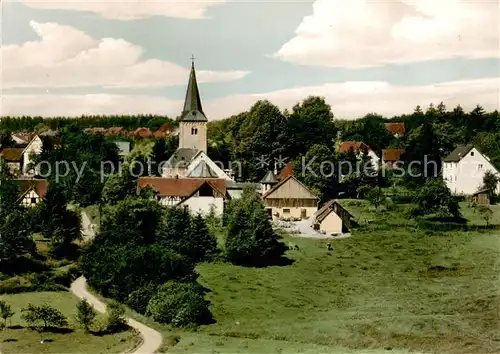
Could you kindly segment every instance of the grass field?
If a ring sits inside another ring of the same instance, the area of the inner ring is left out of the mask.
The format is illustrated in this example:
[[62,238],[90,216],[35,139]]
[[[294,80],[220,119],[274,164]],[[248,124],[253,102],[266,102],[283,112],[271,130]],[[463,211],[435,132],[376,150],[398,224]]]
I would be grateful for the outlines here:
[[[1,295],[0,299],[10,304],[15,314],[12,320],[12,327],[3,329],[0,333],[1,343],[0,349],[2,354],[21,353],[86,353],[90,354],[105,353],[121,353],[136,346],[138,339],[134,332],[130,331],[109,335],[100,335],[86,334],[74,323],[75,307],[78,299],[68,292],[38,292],[10,295]],[[44,344],[40,343],[40,335],[36,332],[24,328],[25,324],[21,317],[21,308],[26,307],[29,303],[40,305],[46,303],[57,308],[66,316],[73,332],[67,333],[44,333]],[[104,316],[98,315],[94,330],[104,323]]]
[[[203,264],[198,266],[201,284],[212,290],[208,296],[212,303],[211,309],[216,319],[216,324],[201,327],[195,332],[172,330],[166,326],[154,325],[163,332],[165,343],[162,351],[172,353],[403,353],[408,351],[426,353],[500,353],[499,307],[500,233],[498,228],[485,229],[483,220],[463,203],[463,213],[469,220],[469,230],[455,229],[452,224],[449,231],[437,231],[419,226],[400,212],[406,207],[398,205],[398,211],[375,213],[362,201],[346,201],[345,206],[356,215],[363,226],[354,232],[351,238],[333,241],[335,250],[328,253],[324,240],[292,238],[301,250],[288,252],[288,257],[295,261],[289,267],[247,268],[223,264]],[[500,224],[500,207],[495,207],[495,216],[489,223]]]

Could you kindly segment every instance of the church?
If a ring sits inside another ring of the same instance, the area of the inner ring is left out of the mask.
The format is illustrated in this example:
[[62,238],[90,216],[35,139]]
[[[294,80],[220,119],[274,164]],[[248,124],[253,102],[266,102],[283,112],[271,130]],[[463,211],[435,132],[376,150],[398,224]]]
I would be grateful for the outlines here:
[[207,156],[207,128],[208,120],[203,109],[196,77],[194,62],[192,62],[183,110],[179,120],[179,147],[166,162],[162,171],[162,177],[140,177],[137,182],[138,188],[152,187],[156,192],[156,199],[163,205],[170,206],[185,205],[193,213],[205,214],[212,212],[219,216],[222,214],[225,202],[233,197],[240,195],[244,185],[235,182],[228,170],[224,170]]

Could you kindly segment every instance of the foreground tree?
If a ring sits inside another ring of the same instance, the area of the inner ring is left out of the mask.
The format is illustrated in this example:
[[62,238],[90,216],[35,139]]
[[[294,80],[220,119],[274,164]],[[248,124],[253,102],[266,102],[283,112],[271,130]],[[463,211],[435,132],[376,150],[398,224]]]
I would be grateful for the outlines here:
[[375,207],[376,211],[378,211],[380,206],[384,204],[386,200],[386,196],[384,192],[381,188],[377,187],[376,187],[372,189],[367,193],[367,198],[371,205]]
[[40,306],[36,306],[32,304],[28,304],[28,307],[21,310],[22,314],[22,319],[27,322],[28,326],[33,329],[40,333],[41,344],[43,342],[43,333],[50,327],[66,327],[68,324],[66,317],[57,309],[46,304]]
[[31,253],[35,251],[35,245],[31,237],[30,230],[30,216],[26,211],[20,210],[15,210],[7,215],[4,220],[0,221],[0,263],[6,261],[8,262],[13,261],[22,256],[28,253]]
[[260,266],[274,264],[284,255],[288,248],[280,239],[273,229],[261,200],[254,190],[248,188],[245,189],[241,198],[233,201],[224,211],[226,214],[224,218],[227,225],[227,233],[225,243],[226,258],[231,262],[237,264],[251,266]]
[[97,314],[95,310],[92,305],[88,303],[87,299],[83,299],[76,305],[77,309],[77,313],[75,317],[76,320],[84,330],[85,332],[89,332],[90,328],[94,321]]
[[11,310],[11,306],[4,301],[2,300],[0,300],[0,315],[1,317],[4,321],[4,326],[6,326],[7,319],[11,318],[14,314],[15,313]]

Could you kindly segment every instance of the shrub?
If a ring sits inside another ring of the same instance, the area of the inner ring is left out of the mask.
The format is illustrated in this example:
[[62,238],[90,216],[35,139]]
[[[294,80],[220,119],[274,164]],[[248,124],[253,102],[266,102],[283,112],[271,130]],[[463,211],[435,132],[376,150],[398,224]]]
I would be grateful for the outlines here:
[[197,283],[182,283],[170,281],[160,287],[156,293],[149,302],[146,313],[153,318],[157,322],[170,324],[174,326],[182,326],[206,324],[212,322],[212,316],[208,308],[209,302],[204,299],[204,292],[201,286]]
[[136,311],[141,314],[146,314],[148,304],[151,298],[156,292],[158,288],[157,284],[151,283],[142,287],[130,293],[128,297],[127,303],[130,307]]
[[72,265],[59,270],[56,270],[52,276],[52,280],[54,283],[62,285],[66,287],[69,287],[72,282],[78,278],[81,274],[79,267],[75,265]]
[[106,329],[112,333],[119,331],[126,327],[125,310],[124,306],[116,301],[112,301],[107,307],[107,313],[108,313]]
[[4,301],[0,301],[0,315],[3,320],[4,320],[3,324],[5,327],[7,319],[11,318],[14,314],[15,313],[11,310],[11,306]]

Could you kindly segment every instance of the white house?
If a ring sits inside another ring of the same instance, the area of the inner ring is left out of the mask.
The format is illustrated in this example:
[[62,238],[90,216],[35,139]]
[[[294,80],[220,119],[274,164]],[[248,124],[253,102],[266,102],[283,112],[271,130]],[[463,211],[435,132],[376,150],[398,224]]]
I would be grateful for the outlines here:
[[34,175],[35,172],[30,165],[33,161],[33,156],[39,155],[42,153],[44,146],[57,147],[61,146],[60,140],[57,136],[51,135],[35,135],[33,138],[24,149],[22,153],[22,175]]
[[22,153],[24,149],[22,148],[5,148],[0,150],[0,156],[4,159],[7,164],[10,173],[16,176],[20,174],[21,167],[22,161]]
[[137,180],[137,185],[139,189],[150,187],[156,192],[155,198],[161,205],[168,206],[179,206],[183,205],[187,206],[192,213],[199,213],[203,215],[207,214],[213,209],[217,217],[223,214],[225,200],[230,199],[226,186],[226,180],[217,178],[174,178],[152,177],[142,177]]
[[[380,159],[379,157],[369,146],[362,142],[355,142],[352,141],[348,142],[344,142],[340,144],[338,149],[340,153],[346,153],[352,150],[356,154],[358,158],[362,158],[362,154],[366,153],[370,157],[372,165],[375,169],[378,165],[379,167]],[[363,168],[363,166],[360,167]]]
[[[472,145],[463,146],[458,147],[445,158],[443,159],[442,170],[443,178],[446,184],[453,194],[460,195],[471,195],[478,191],[483,186],[483,179],[486,172],[490,171],[496,174],[500,174],[498,170],[493,165],[488,157],[484,155],[476,148]],[[500,188],[500,183],[498,187]]]

